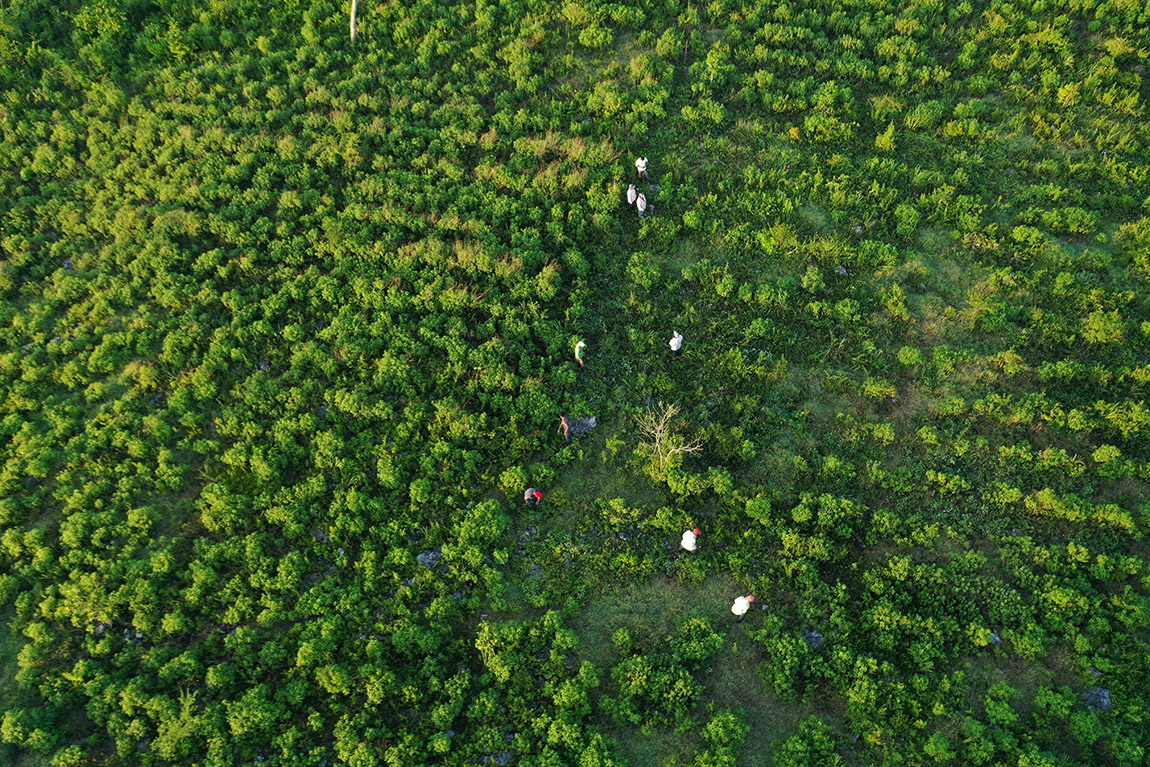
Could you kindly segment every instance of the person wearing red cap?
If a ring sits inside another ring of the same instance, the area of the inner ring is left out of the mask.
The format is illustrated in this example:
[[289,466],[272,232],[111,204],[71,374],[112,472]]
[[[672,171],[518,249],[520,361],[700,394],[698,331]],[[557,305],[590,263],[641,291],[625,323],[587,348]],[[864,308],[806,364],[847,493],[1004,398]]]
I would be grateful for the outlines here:
[[527,489],[524,494],[524,500],[528,508],[532,510],[536,509],[537,506],[542,497],[541,491],[533,487]]
[[686,531],[682,534],[681,545],[682,548],[689,552],[695,552],[697,549],[697,536],[701,534],[701,531],[696,527],[695,529]]
[[756,599],[753,595],[737,597],[730,611],[737,617],[736,622],[742,622],[743,619],[750,606]]

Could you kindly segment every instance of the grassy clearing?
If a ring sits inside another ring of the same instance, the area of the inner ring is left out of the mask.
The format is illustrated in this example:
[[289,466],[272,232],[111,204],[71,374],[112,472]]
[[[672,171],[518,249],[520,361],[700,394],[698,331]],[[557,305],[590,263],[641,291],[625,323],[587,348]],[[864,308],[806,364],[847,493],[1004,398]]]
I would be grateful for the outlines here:
[[613,654],[611,636],[619,628],[628,628],[639,644],[660,642],[673,633],[677,625],[687,618],[702,617],[718,626],[731,617],[729,611],[730,602],[739,592],[739,587],[730,579],[713,577],[698,585],[688,585],[676,578],[656,578],[642,584],[622,584],[603,592],[572,619],[571,625],[580,638],[580,652],[599,667],[609,667]]
[[712,673],[707,679],[707,696],[719,707],[744,711],[750,731],[739,752],[739,764],[748,767],[772,765],[771,754],[775,743],[788,737],[796,731],[799,723],[815,711],[802,705],[783,702],[773,691],[766,688],[756,672],[757,667],[768,660],[759,646],[746,637],[742,626],[750,626],[754,620],[753,616],[728,634],[729,641],[718,656]]
[[700,249],[689,237],[679,237],[673,246],[664,253],[658,256],[665,266],[672,270],[679,271],[697,262],[700,256]]
[[830,218],[822,208],[813,204],[805,204],[798,208],[797,215],[799,231],[811,235],[826,233],[832,231]]
[[[749,635],[761,620],[761,613],[755,609],[742,624],[735,623],[728,609],[734,596],[746,591],[730,578],[713,576],[694,586],[675,578],[656,578],[640,584],[621,584],[602,592],[568,622],[578,636],[580,655],[597,665],[609,692],[609,672],[616,659],[611,637],[619,628],[627,628],[639,644],[651,645],[664,643],[684,620],[695,617],[707,619],[726,640],[708,669],[698,672],[697,677],[706,687],[695,716],[705,722],[708,709],[744,710],[751,732],[740,752],[740,765],[770,765],[772,745],[794,733],[798,723],[814,712],[811,707],[783,702],[763,684],[755,669],[768,658]],[[604,729],[616,738],[620,754],[632,765],[661,765],[686,760],[706,745],[694,734],[679,736],[664,731],[641,736],[604,720]]]
[[633,728],[622,728],[614,726],[608,726],[603,728],[615,741],[615,753],[622,757],[623,763],[637,767],[644,766],[686,764],[698,750],[702,741],[693,735],[683,736],[677,735],[672,732],[654,731],[649,734],[636,734]]

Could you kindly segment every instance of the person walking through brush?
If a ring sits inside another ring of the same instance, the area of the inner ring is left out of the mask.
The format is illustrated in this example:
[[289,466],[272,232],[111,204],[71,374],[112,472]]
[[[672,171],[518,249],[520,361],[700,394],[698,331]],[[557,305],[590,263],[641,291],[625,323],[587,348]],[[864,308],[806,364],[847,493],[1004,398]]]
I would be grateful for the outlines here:
[[574,347],[575,358],[581,368],[584,366],[584,349],[586,345],[584,341],[579,340]]
[[685,531],[682,535],[681,544],[682,548],[689,552],[695,552],[697,549],[697,536],[701,534],[701,531],[697,528]]
[[570,433],[570,424],[566,416],[560,413],[560,424],[557,433],[562,433],[564,436],[567,444],[570,444],[571,440]]
[[638,194],[637,190],[634,184],[630,184],[626,194],[627,202],[629,206],[634,205],[636,201]]
[[755,597],[751,594],[746,596],[740,596],[736,598],[732,607],[731,611],[737,618],[736,622],[742,622],[746,613],[750,608],[750,604],[755,601]]
[[646,198],[644,194],[641,193],[637,195],[636,204],[636,208],[638,212],[638,216],[641,220],[644,216],[648,207]]
[[638,172],[639,179],[650,182],[649,175],[647,169],[648,162],[647,158],[644,156],[638,158],[635,162],[635,166]]
[[542,497],[541,491],[533,487],[527,489],[524,494],[524,500],[529,510],[535,510]]
[[673,335],[669,342],[669,344],[673,357],[680,356],[683,339],[683,336],[676,330],[674,330]]

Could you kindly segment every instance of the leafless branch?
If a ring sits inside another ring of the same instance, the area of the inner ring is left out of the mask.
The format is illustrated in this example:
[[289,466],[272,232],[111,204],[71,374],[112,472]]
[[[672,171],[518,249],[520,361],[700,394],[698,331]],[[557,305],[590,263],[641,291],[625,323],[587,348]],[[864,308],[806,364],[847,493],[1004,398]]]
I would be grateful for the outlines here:
[[635,421],[642,438],[641,447],[651,458],[659,474],[663,474],[680,460],[683,455],[696,453],[702,450],[702,442],[698,438],[687,442],[674,433],[674,420],[680,411],[676,405],[659,403],[654,410],[643,411],[635,416]]

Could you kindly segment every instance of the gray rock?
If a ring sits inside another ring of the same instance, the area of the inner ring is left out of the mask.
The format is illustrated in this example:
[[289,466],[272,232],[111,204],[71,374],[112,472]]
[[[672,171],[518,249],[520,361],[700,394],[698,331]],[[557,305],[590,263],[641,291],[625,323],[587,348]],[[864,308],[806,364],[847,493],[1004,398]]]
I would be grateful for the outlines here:
[[582,437],[597,426],[597,417],[584,415],[580,417],[569,419],[571,436],[575,436]]
[[816,649],[820,647],[824,644],[825,640],[822,634],[814,630],[804,630],[801,634],[803,638],[811,649]]
[[1112,708],[1112,704],[1111,695],[1109,689],[1103,688],[1091,688],[1082,693],[1082,697],[1088,708],[1094,711],[1109,712]]
[[418,563],[423,566],[430,568],[440,559],[442,558],[442,551],[441,547],[437,547],[436,549],[420,554],[416,557]]

